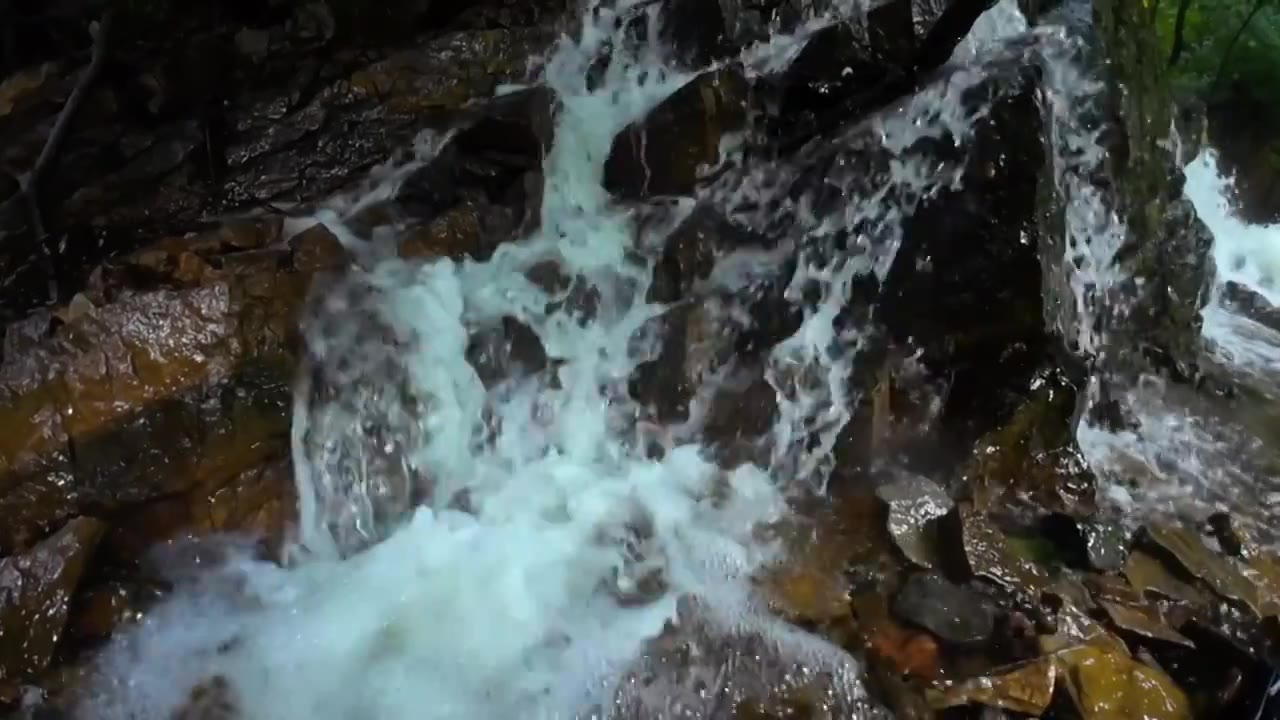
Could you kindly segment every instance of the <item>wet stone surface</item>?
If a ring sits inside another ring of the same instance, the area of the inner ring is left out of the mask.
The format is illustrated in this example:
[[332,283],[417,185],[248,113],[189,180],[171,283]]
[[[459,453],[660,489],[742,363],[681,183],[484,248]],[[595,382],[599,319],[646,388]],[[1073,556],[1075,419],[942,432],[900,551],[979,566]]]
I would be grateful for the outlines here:
[[[424,501],[467,511],[466,495],[435,497],[447,483],[417,471],[408,455],[428,399],[414,396],[399,339],[356,280],[374,258],[481,260],[536,228],[559,98],[542,86],[492,96],[500,84],[519,81],[566,24],[563,3],[398,1],[364,9],[348,3],[265,3],[260,10],[156,7],[121,17],[111,62],[40,187],[47,238],[37,238],[16,177],[33,163],[87,56],[88,4],[74,6],[76,43],[39,24],[30,39],[0,37],[0,319],[0,712],[18,708],[31,687],[49,693],[49,714],[75,689],[82,662],[164,593],[149,553],[167,547],[169,571],[195,572],[219,533],[240,533],[277,561],[297,521],[290,418],[293,392],[311,425],[300,452],[332,476],[369,484],[374,501],[332,523],[348,554],[380,541]],[[1074,434],[1090,361],[1076,353],[1064,257],[1045,139],[1052,127],[1043,72],[990,79],[953,107],[993,95],[961,159],[954,137],[920,141],[962,181],[904,205],[901,242],[883,276],[849,284],[833,328],[864,333],[826,495],[800,497],[780,530],[787,555],[753,580],[770,607],[797,631],[856,661],[872,696],[845,707],[823,707],[836,681],[812,669],[792,669],[759,637],[706,638],[695,621],[663,635],[637,673],[707,717],[770,718],[877,717],[959,719],[1001,713],[1084,720],[1256,717],[1280,656],[1280,556],[1225,513],[1208,525],[1173,517],[1133,528],[1099,512],[1098,488]],[[665,307],[645,331],[655,339],[655,357],[620,382],[639,403],[659,457],[674,425],[699,422],[700,439],[722,466],[768,461],[786,406],[769,353],[798,329],[820,288],[787,284],[799,264],[830,253],[856,257],[860,235],[889,220],[822,215],[861,193],[877,193],[912,148],[885,150],[872,114],[905,101],[925,83],[964,76],[944,63],[989,1],[880,2],[863,24],[838,22],[808,37],[787,70],[754,77],[732,59],[743,45],[799,23],[812,2],[664,0],[665,36],[693,79],[616,137],[603,168],[605,189],[636,217],[666,218],[673,195],[691,200],[693,211],[647,255],[655,263],[648,299]],[[1120,370],[1180,368],[1192,354],[1207,266],[1204,229],[1175,191],[1179,181],[1163,146],[1167,100],[1151,29],[1135,3],[1093,0],[1097,42],[1107,73],[1108,165],[1087,181],[1118,188],[1115,211],[1130,221],[1120,262],[1138,278],[1134,309],[1113,326],[1126,345]],[[533,374],[553,382],[557,365],[524,319],[508,316],[471,332],[466,359],[488,390]],[[707,195],[732,140],[779,164],[785,199],[775,207],[737,207]],[[426,151],[395,190],[346,218],[366,238],[341,238],[322,223],[295,221],[337,192],[357,188],[376,164],[407,160],[416,139]],[[601,312],[601,294],[548,260],[527,274],[585,323]],[[636,551],[606,592],[620,604],[644,608],[669,588]],[[175,717],[206,720],[240,717],[235,689],[218,675],[196,685]],[[724,687],[689,693],[683,675],[693,654],[740,674]],[[758,252],[734,272],[768,275],[743,299],[726,292],[719,262],[736,251]],[[846,229],[838,240],[788,248],[809,213]],[[1274,309],[1244,288],[1228,288],[1228,302],[1254,321],[1274,327]],[[305,354],[302,336],[378,353]],[[623,689],[623,702],[637,720],[665,713]],[[1027,15],[1050,18],[1056,2],[1026,2]]]
[[916,573],[909,577],[898,592],[893,603],[893,612],[900,619],[928,630],[943,641],[958,645],[977,645],[989,640],[995,630],[996,612],[984,597],[962,586],[956,585],[938,575],[930,573]]

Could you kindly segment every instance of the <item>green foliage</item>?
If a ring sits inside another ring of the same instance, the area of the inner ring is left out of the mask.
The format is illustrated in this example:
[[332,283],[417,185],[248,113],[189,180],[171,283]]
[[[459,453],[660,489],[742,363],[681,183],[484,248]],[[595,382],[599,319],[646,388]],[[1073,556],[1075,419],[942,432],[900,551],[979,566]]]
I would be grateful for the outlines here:
[[[1280,0],[1264,0],[1261,8],[1241,33],[1241,29],[1258,0],[1190,0],[1183,30],[1184,51],[1171,70],[1171,81],[1176,92],[1213,100],[1232,87],[1243,88],[1259,102],[1280,114]],[[1177,16],[1181,0],[1158,0],[1157,27],[1166,51],[1171,50],[1175,41]]]

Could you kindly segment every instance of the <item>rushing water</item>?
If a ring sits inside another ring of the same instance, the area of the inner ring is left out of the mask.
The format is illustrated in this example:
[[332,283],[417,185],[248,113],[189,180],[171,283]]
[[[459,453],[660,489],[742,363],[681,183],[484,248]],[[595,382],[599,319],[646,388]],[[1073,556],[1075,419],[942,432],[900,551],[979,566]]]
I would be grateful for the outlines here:
[[[862,328],[836,321],[854,280],[870,273],[883,278],[896,255],[904,219],[919,202],[960,182],[964,159],[939,163],[918,141],[938,138],[962,148],[1021,62],[1045,66],[1060,190],[1068,200],[1067,250],[1094,284],[1071,278],[1082,347],[1094,348],[1092,319],[1113,252],[1114,222],[1080,178],[1099,157],[1093,132],[1078,125],[1076,107],[1097,88],[1066,64],[1073,47],[1052,30],[1029,30],[1012,0],[995,6],[956,53],[951,69],[920,93],[807,153],[826,153],[829,192],[820,197],[786,195],[799,166],[743,166],[732,142],[725,143],[724,171],[699,200],[767,229],[781,218],[787,229],[775,254],[747,251],[723,258],[704,291],[730,323],[785,252],[799,253],[787,296],[805,310],[802,327],[769,355],[766,376],[776,391],[781,411],[757,464],[721,470],[701,444],[697,409],[656,460],[642,442],[645,414],[627,395],[627,378],[654,350],[651,321],[665,309],[646,302],[655,246],[690,209],[688,202],[671,205],[663,222],[638,223],[634,211],[612,202],[601,183],[612,138],[693,77],[670,67],[656,38],[656,4],[634,1],[592,5],[576,38],[564,38],[538,67],[560,102],[537,234],[502,247],[486,262],[371,260],[320,297],[305,328],[311,364],[298,392],[294,457],[301,500],[298,543],[284,569],[237,553],[194,578],[107,650],[90,704],[97,718],[168,718],[196,686],[218,676],[241,717],[265,720],[559,718],[615,712],[646,717],[711,717],[723,712],[726,688],[751,693],[823,672],[832,711],[842,717],[871,716],[854,661],[845,652],[785,626],[761,607],[747,580],[780,551],[767,528],[786,516],[788,497],[825,486],[831,449],[854,401],[848,380],[862,343]],[[549,371],[485,387],[467,358],[468,339],[510,316],[534,331],[553,362]],[[316,215],[354,249],[366,244],[343,220],[375,198],[388,197],[408,170],[402,166]],[[749,70],[772,73],[794,58],[799,38],[780,36],[743,54]],[[598,299],[589,316],[562,291],[534,283],[529,272],[550,262]],[[656,638],[701,637],[703,654],[666,669]],[[623,42],[617,14],[644,14],[649,42]],[[417,493],[426,498],[405,520],[394,511]],[[443,138],[426,138],[416,163],[427,162]],[[831,20],[818,15],[795,31],[800,38]],[[587,80],[606,47],[612,48],[603,76]],[[708,389],[727,376],[709,372]]]
[[1081,444],[1104,483],[1104,497],[1132,523],[1167,515],[1199,520],[1214,512],[1230,512],[1262,539],[1277,542],[1272,520],[1280,509],[1280,377],[1280,333],[1247,317],[1228,303],[1225,291],[1226,283],[1237,283],[1273,303],[1280,299],[1280,226],[1256,226],[1243,223],[1233,214],[1231,181],[1219,172],[1215,151],[1207,148],[1187,165],[1185,191],[1212,232],[1217,275],[1211,298],[1203,311],[1206,364],[1239,385],[1241,395],[1234,399],[1219,398],[1149,377],[1126,392],[1138,426],[1117,433],[1084,424],[1080,431]]

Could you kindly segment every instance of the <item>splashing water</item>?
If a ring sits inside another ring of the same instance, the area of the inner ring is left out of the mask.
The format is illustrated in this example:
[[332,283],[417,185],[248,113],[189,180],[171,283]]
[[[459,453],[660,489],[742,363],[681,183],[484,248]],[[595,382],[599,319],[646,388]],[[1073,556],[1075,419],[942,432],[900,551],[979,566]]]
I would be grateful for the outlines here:
[[[300,499],[299,538],[287,568],[236,555],[183,587],[107,650],[90,703],[95,718],[169,718],[197,686],[217,677],[240,717],[265,720],[559,718],[607,713],[620,696],[670,717],[707,717],[719,701],[689,684],[731,685],[733,669],[758,677],[814,666],[835,676],[832,704],[844,717],[869,716],[853,661],[841,651],[773,620],[750,592],[749,577],[780,555],[766,528],[786,516],[790,493],[824,487],[833,445],[854,404],[849,380],[866,328],[840,320],[856,279],[884,278],[901,242],[903,221],[924,199],[960,183],[965,157],[940,162],[921,142],[941,140],[962,149],[998,97],[1017,89],[1017,66],[1031,59],[1052,67],[1064,58],[1061,37],[1027,29],[1009,0],[998,5],[941,78],[904,102],[799,155],[793,166],[746,167],[735,155],[722,158],[727,169],[698,199],[757,229],[786,229],[774,255],[744,250],[721,257],[707,287],[732,315],[769,272],[753,266],[793,251],[798,259],[786,295],[804,311],[800,329],[773,349],[765,369],[780,406],[762,464],[722,470],[700,444],[696,412],[661,459],[651,458],[637,438],[643,411],[627,395],[627,379],[654,350],[648,327],[665,309],[645,301],[653,266],[647,253],[690,209],[678,204],[667,222],[642,226],[603,189],[603,167],[615,136],[692,78],[668,66],[657,38],[656,3],[590,3],[577,39],[563,38],[542,67],[543,81],[558,97],[538,233],[499,248],[489,260],[417,264],[386,258],[353,271],[319,297],[305,329],[309,361],[296,397],[294,455]],[[552,360],[549,370],[486,387],[466,357],[470,337],[510,317],[530,328]],[[741,664],[711,653],[693,680],[655,682],[646,693],[625,686],[657,662],[653,642],[671,633],[673,622],[725,640],[719,652],[749,636],[764,644],[739,651]],[[549,262],[598,298],[590,314],[529,278],[532,270]],[[793,58],[795,43],[779,41],[747,50],[751,66],[764,73]],[[361,197],[320,214],[349,247],[362,242],[344,222]],[[819,189],[796,196],[788,188],[816,166],[826,174]],[[625,42],[620,17],[643,16],[646,42]],[[1071,119],[1071,97],[1055,106],[1055,118]],[[420,148],[417,163],[428,162],[439,138]],[[587,77],[608,47],[604,76]],[[830,19],[816,18],[795,32],[809,33]],[[712,373],[702,380],[714,387],[727,373]],[[1065,93],[1076,79],[1052,85]],[[386,173],[392,186],[406,173]],[[389,193],[385,182],[367,194]]]
[[1202,333],[1208,345],[1206,361],[1218,365],[1241,386],[1245,403],[1239,405],[1148,377],[1124,394],[1138,427],[1115,432],[1083,423],[1079,432],[1080,443],[1103,482],[1104,497],[1135,525],[1153,517],[1172,516],[1200,519],[1214,512],[1231,512],[1236,521],[1255,531],[1258,540],[1278,546],[1271,519],[1280,507],[1280,462],[1274,430],[1278,418],[1273,408],[1280,397],[1280,333],[1250,319],[1228,304],[1224,291],[1227,283],[1236,283],[1273,302],[1280,297],[1275,279],[1280,276],[1280,227],[1246,225],[1231,213],[1231,182],[1219,173],[1215,151],[1206,148],[1187,165],[1185,192],[1214,236],[1213,252],[1217,270],[1213,292],[1203,314]]

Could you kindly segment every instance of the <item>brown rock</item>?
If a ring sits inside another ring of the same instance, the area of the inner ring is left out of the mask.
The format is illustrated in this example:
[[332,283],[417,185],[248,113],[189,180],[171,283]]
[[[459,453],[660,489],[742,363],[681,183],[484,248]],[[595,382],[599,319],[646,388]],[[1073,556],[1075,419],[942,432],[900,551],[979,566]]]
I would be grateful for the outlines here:
[[491,210],[473,202],[462,202],[426,223],[410,229],[399,242],[398,251],[400,257],[407,259],[433,259],[439,257],[485,259],[497,245],[486,241],[484,212]]
[[106,526],[99,520],[82,517],[70,522],[58,532],[26,553],[0,560],[0,655],[0,678],[30,677],[47,667],[63,634],[68,616],[71,598]]
[[385,110],[395,114],[414,115],[447,109],[456,109],[471,100],[490,96],[499,83],[514,79],[523,73],[527,59],[549,39],[548,33],[543,29],[491,30],[450,34],[415,48],[401,51],[354,73],[349,80],[354,96],[378,100]]
[[295,365],[295,319],[310,277],[289,267],[287,250],[252,249],[262,238],[223,230],[207,235],[170,240],[104,268],[92,290],[63,312],[39,314],[8,328],[0,368],[0,421],[7,430],[0,442],[0,551],[26,547],[49,527],[88,508],[107,512],[201,488],[208,493],[281,454],[287,446],[289,390]]
[[289,244],[292,251],[294,267],[303,272],[315,272],[335,270],[341,267],[348,257],[348,253],[334,234],[324,224],[316,224],[290,239]]
[[666,239],[663,252],[654,270],[654,278],[646,300],[657,303],[672,303],[689,296],[695,285],[709,277],[719,257],[733,250],[749,247],[764,248],[772,245],[768,239],[730,221],[708,206],[702,206],[695,209]]
[[118,582],[110,582],[89,589],[80,593],[76,599],[68,623],[68,635],[78,640],[91,641],[109,637],[119,625],[137,617],[135,606],[128,587]]
[[605,186],[612,192],[629,199],[690,193],[697,184],[700,167],[715,165],[720,159],[720,142],[724,136],[745,127],[747,84],[737,69],[723,69],[700,75],[659,104],[644,120],[625,129],[615,140],[605,168]]
[[215,533],[244,533],[262,540],[269,555],[276,556],[285,541],[294,513],[296,496],[291,467],[287,457],[281,456],[249,467],[229,482],[208,482],[180,495],[161,498],[129,507],[115,516],[112,529],[104,541],[107,562],[120,565],[131,565],[151,547],[161,542]]

